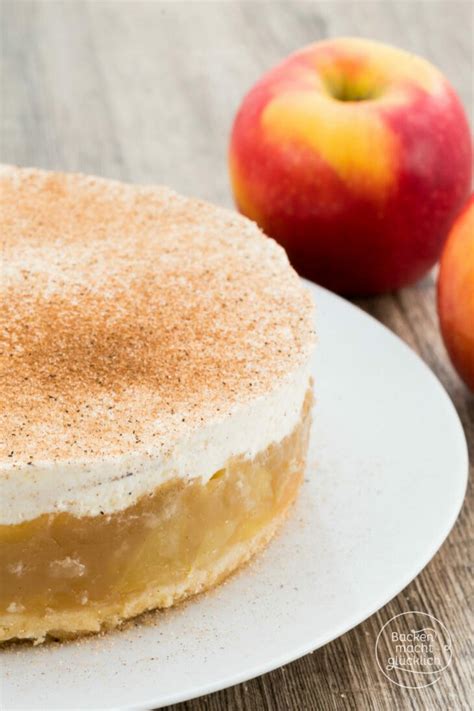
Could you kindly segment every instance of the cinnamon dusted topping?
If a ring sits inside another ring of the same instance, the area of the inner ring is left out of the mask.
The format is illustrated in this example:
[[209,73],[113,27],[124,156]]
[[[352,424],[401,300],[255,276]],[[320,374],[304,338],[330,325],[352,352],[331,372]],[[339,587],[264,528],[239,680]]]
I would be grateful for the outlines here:
[[235,408],[271,391],[306,360],[313,341],[311,301],[279,245],[261,234],[253,223],[234,213],[197,200],[180,197],[167,188],[132,186],[89,176],[4,167],[0,173],[0,232],[2,244],[0,274],[0,459],[6,468],[43,461],[101,457],[166,446],[206,422],[223,419]]

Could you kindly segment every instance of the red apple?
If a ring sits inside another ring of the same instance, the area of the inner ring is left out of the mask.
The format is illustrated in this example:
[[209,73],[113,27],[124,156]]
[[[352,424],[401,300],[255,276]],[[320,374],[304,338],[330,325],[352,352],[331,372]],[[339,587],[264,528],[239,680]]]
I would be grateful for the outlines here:
[[445,344],[455,367],[468,386],[474,391],[474,193],[452,228],[442,255],[438,283],[438,309],[441,328]]
[[316,43],[296,53],[261,78],[244,99],[233,125],[229,156],[231,179],[237,207],[285,247],[294,266],[304,275],[336,291],[348,294],[370,294],[398,288],[418,279],[437,261],[451,223],[470,192],[472,163],[472,147],[468,124],[462,107],[450,84],[437,69],[419,57],[398,49],[364,39],[337,39]]

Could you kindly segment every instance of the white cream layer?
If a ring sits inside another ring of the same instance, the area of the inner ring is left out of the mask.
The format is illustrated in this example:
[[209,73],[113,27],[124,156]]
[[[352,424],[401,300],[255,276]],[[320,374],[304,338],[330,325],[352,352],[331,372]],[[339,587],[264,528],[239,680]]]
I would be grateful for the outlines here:
[[144,494],[152,492],[158,486],[174,478],[190,479],[199,478],[205,483],[232,457],[239,455],[250,458],[291,433],[300,418],[302,406],[309,383],[309,366],[305,365],[293,373],[278,389],[239,408],[222,420],[195,431],[185,439],[179,440],[165,453],[161,451],[138,451],[125,456],[71,461],[38,462],[20,467],[0,468],[0,524],[14,524],[33,519],[45,513],[68,512],[77,516],[92,516],[120,511],[133,504]]

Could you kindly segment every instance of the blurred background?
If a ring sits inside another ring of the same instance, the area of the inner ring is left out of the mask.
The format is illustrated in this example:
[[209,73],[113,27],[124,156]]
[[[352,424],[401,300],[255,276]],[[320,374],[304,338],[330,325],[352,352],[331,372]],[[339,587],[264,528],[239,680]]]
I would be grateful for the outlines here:
[[139,182],[165,183],[179,191],[232,206],[227,170],[227,145],[233,117],[245,92],[267,69],[301,46],[325,37],[362,36],[394,44],[421,55],[438,66],[455,87],[471,120],[473,115],[472,42],[474,30],[473,3],[441,0],[384,2],[357,0],[350,2],[130,2],[61,0],[32,2],[17,0],[2,3],[2,49],[1,82],[3,98],[1,141],[2,161],[16,164],[93,173]]

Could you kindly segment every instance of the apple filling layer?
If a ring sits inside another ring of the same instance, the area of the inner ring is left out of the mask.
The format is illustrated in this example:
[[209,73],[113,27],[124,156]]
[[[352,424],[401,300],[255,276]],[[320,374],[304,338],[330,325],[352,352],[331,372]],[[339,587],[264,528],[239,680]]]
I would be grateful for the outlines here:
[[50,514],[18,525],[0,526],[0,641],[16,638],[31,638],[41,641],[48,635],[59,638],[115,626],[125,619],[155,607],[167,607],[179,600],[212,586],[244,562],[269,539],[295,497],[303,476],[310,423],[311,393],[307,394],[299,424],[282,442],[274,443],[251,460],[234,457],[205,484],[198,480],[172,480],[123,511],[91,517],[76,517],[66,513]]

